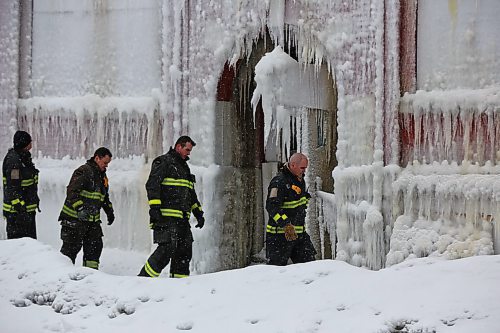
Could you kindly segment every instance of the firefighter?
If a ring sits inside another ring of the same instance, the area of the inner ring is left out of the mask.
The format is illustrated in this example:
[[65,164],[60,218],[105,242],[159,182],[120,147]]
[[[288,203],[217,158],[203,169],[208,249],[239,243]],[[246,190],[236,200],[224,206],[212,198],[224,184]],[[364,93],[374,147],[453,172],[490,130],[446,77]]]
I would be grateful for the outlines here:
[[59,219],[61,226],[61,238],[63,242],[61,249],[61,253],[68,256],[74,264],[77,255],[83,246],[83,266],[95,269],[99,269],[99,262],[103,247],[100,211],[102,207],[107,216],[109,226],[115,221],[114,211],[109,198],[109,192],[108,179],[106,175],[106,170],[112,158],[111,152],[105,146],[97,149],[92,157],[86,163],[75,170],[67,187],[67,195]]
[[150,256],[140,271],[139,276],[152,277],[158,277],[171,259],[170,272],[170,277],[179,278],[190,276],[189,265],[192,255],[192,246],[193,238],[189,221],[192,212],[197,220],[196,228],[202,228],[205,222],[204,213],[198,200],[195,190],[195,176],[191,174],[187,161],[192,150],[196,144],[189,136],[181,136],[167,153],[158,157],[153,161],[150,174],[146,183],[146,187],[149,204],[149,213],[151,226],[153,230],[153,242],[158,245],[156,249]]
[[305,226],[306,209],[310,196],[306,189],[306,185],[303,178],[308,164],[308,159],[304,154],[296,153],[291,156],[289,161],[270,182],[266,203],[266,209],[269,214],[269,220],[266,230],[266,255],[268,264],[283,266],[287,264],[289,257],[293,263],[301,263],[315,260],[315,256],[316,252],[308,234],[306,233]]
[[3,162],[3,214],[6,219],[6,224],[7,238],[11,239],[25,237],[37,238],[35,217],[39,203],[39,199],[37,191],[38,187],[38,178],[39,170],[36,169],[31,157],[30,151],[32,147],[32,138],[26,131],[18,131],[14,134],[13,141],[13,147],[8,150]]

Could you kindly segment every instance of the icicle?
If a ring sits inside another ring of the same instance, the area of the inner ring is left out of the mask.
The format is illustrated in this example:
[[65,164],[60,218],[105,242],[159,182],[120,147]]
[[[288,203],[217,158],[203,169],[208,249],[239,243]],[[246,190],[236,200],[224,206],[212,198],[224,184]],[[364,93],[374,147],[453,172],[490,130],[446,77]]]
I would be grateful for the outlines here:
[[[154,150],[155,141],[151,139],[150,133],[158,132],[158,124],[154,122],[154,110],[158,110],[158,101],[152,98],[103,98],[93,95],[79,97],[63,98],[32,98],[19,101],[20,114],[28,119],[27,125],[37,145],[36,149],[41,151],[42,155],[60,158],[62,153],[77,157],[88,157],[94,150],[103,145],[108,146],[116,157],[126,157],[130,155],[140,155]],[[52,138],[58,138],[55,146]],[[48,122],[51,126],[45,126]]]

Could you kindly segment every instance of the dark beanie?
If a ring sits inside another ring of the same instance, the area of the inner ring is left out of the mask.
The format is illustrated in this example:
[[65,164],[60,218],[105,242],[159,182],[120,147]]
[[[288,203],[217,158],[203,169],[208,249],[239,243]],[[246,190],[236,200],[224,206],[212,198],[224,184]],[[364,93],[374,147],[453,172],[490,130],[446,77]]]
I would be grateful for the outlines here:
[[16,150],[20,150],[24,148],[29,145],[32,140],[30,134],[24,131],[17,131],[14,135],[13,142],[15,151]]

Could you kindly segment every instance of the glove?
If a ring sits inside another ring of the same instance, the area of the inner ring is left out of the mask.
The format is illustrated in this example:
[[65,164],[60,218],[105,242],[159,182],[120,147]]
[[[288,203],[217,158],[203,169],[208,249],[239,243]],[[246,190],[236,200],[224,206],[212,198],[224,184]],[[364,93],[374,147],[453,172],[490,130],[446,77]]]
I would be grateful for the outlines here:
[[91,216],[92,214],[92,212],[88,209],[87,209],[82,206],[80,206],[77,210],[77,218],[81,221],[83,222],[87,222]]
[[197,225],[196,223],[195,228],[200,228],[200,229],[204,226],[205,222],[205,220],[202,214],[201,216],[197,217]]
[[292,224],[288,223],[289,224],[286,224],[284,228],[285,236],[286,240],[288,241],[292,241],[297,239],[298,237],[294,227]]
[[107,213],[107,217],[108,221],[107,225],[112,225],[115,219],[115,216],[113,211],[109,211],[111,212]]
[[152,223],[156,223],[161,221],[163,219],[161,211],[159,207],[150,207],[149,211],[149,215],[152,222]]
[[75,229],[81,227],[82,225],[79,221],[71,220],[61,220],[60,223],[61,226],[66,227],[73,229]]

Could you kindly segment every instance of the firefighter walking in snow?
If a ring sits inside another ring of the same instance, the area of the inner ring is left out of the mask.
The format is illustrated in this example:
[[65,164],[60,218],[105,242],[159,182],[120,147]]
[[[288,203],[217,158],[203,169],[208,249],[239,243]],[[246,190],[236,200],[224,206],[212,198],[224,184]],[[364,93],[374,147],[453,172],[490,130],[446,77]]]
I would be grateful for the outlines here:
[[290,158],[289,162],[283,166],[283,169],[272,179],[268,188],[268,193],[266,203],[266,209],[269,214],[269,221],[266,230],[266,256],[269,264],[286,266],[289,258],[295,263],[301,263],[315,260],[315,256],[316,252],[308,234],[305,232],[305,225],[306,209],[310,196],[307,192],[305,182],[303,178],[308,164],[308,160],[306,156],[300,153],[295,153]]
[[61,238],[63,242],[61,253],[67,256],[75,263],[76,256],[83,246],[83,266],[98,269],[100,256],[103,248],[102,238],[103,234],[101,227],[100,211],[102,207],[107,215],[108,225],[111,225],[115,219],[113,208],[109,198],[109,193],[108,179],[105,172],[111,160],[112,156],[111,152],[106,147],[101,147],[96,150],[93,157],[89,159],[86,163],[75,170],[67,187],[67,196],[60,214],[59,219],[61,226]]
[[14,136],[13,141],[14,147],[8,150],[3,162],[3,214],[6,219],[6,229],[8,239],[27,237],[37,239],[35,217],[39,202],[39,198],[37,193],[39,172],[34,165],[29,151],[32,147],[32,140],[30,135],[24,131],[17,131]]
[[181,136],[175,143],[174,148],[170,148],[169,152],[157,158],[153,161],[150,174],[146,184],[146,188],[150,207],[149,212],[151,225],[153,229],[153,241],[158,244],[157,249],[150,256],[141,270],[138,276],[153,277],[158,277],[171,259],[170,272],[170,277],[189,277],[189,264],[192,257],[192,246],[193,238],[189,222],[191,211],[197,220],[196,228],[202,228],[205,222],[202,209],[199,202],[194,188],[195,178],[191,173],[187,162],[192,149],[196,144],[189,136]]

